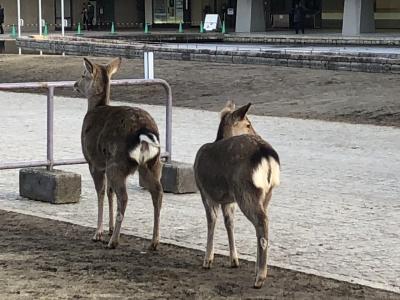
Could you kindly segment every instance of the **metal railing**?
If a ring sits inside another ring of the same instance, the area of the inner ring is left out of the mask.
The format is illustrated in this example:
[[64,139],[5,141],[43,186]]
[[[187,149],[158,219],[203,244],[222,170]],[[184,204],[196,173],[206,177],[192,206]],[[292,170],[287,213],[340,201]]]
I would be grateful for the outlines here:
[[[0,90],[31,89],[47,88],[47,160],[39,161],[0,162],[0,170],[33,167],[46,166],[48,170],[52,170],[53,166],[64,165],[85,164],[86,160],[82,158],[78,159],[72,159],[54,160],[54,139],[53,135],[54,113],[54,90],[58,87],[73,87],[75,81],[61,81],[57,82],[39,82],[17,83],[0,83]],[[166,158],[167,162],[171,162],[172,134],[172,91],[170,85],[165,80],[159,79],[124,79],[120,80],[112,80],[111,85],[123,86],[136,85],[143,85],[147,86],[154,85],[162,85],[166,93],[166,146],[165,148],[166,152],[162,154],[162,157]]]

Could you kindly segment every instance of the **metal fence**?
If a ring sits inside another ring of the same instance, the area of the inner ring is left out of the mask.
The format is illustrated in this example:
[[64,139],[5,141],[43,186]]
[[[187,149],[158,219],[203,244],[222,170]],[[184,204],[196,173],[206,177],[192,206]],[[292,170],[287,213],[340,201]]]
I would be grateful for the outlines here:
[[[54,90],[58,87],[73,87],[75,81],[61,81],[57,82],[41,82],[19,83],[0,83],[0,90],[31,89],[47,88],[47,160],[39,161],[26,161],[0,162],[0,170],[9,169],[13,169],[29,167],[33,167],[46,166],[48,170],[52,170],[53,166],[64,165],[85,164],[86,160],[82,158],[76,159],[72,159],[54,160],[54,139],[53,135],[54,113]],[[138,85],[143,85],[147,86],[152,85],[161,85],[164,89],[166,93],[166,144],[165,148],[166,152],[162,154],[162,157],[166,158],[167,162],[171,162],[172,130],[172,91],[170,85],[165,80],[159,79],[124,79],[120,80],[112,80],[111,85],[123,86]]]

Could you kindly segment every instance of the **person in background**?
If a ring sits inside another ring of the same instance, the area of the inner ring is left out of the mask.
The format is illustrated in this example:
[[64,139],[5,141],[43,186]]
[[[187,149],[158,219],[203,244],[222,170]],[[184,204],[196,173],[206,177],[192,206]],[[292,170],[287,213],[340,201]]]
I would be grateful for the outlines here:
[[88,18],[88,14],[87,7],[86,3],[83,3],[83,7],[81,13],[81,17],[83,29],[87,29]]
[[90,3],[92,2],[88,2],[87,11],[87,16],[88,30],[92,30],[93,28],[94,11],[94,6]]
[[293,13],[293,21],[295,29],[296,34],[298,34],[300,29],[301,29],[303,35],[304,33],[304,25],[305,11],[301,3],[297,3],[295,7]]
[[4,34],[3,24],[4,22],[4,9],[0,4],[0,34]]

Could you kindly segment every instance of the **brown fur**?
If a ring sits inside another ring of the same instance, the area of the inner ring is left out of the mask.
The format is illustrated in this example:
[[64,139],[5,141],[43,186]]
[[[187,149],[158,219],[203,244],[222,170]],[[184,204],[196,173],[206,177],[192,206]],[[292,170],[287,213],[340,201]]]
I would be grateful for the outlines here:
[[[106,187],[109,204],[109,233],[112,235],[108,245],[112,249],[118,245],[121,227],[128,200],[126,185],[126,178],[137,170],[151,194],[154,207],[154,227],[151,248],[155,250],[159,242],[159,222],[163,193],[160,182],[161,172],[160,152],[154,157],[142,164],[131,157],[130,151],[140,143],[139,135],[149,133],[159,138],[158,128],[152,117],[145,110],[126,106],[110,106],[110,83],[111,77],[119,68],[121,59],[116,59],[106,66],[94,64],[85,58],[85,71],[80,80],[76,82],[74,87],[88,98],[88,110],[84,119],[81,133],[82,151],[88,163],[98,196],[98,224],[93,240],[103,240],[103,204]],[[113,199],[115,193],[117,197],[117,214],[114,228]]]
[[[207,247],[203,265],[204,268],[210,268],[214,258],[213,241],[214,231],[219,207],[221,206],[228,236],[230,251],[230,258],[232,267],[238,267],[239,263],[234,238],[234,213],[237,204],[243,213],[255,226],[257,238],[257,248],[256,279],[254,286],[260,289],[267,275],[268,218],[267,213],[267,207],[270,200],[275,183],[271,181],[271,172],[275,171],[268,162],[269,168],[266,172],[266,179],[265,188],[261,188],[255,185],[253,175],[263,159],[274,162],[279,166],[279,157],[275,150],[256,133],[246,115],[250,104],[235,110],[234,106],[229,101],[221,113],[221,118],[216,141],[202,146],[197,153],[194,166],[196,182],[198,186],[206,212],[208,231]],[[276,174],[279,179],[279,169]]]

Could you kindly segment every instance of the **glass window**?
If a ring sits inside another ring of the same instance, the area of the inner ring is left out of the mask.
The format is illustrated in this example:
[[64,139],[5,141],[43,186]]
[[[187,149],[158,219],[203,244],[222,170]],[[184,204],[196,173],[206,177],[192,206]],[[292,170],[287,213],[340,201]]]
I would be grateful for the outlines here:
[[184,10],[184,0],[153,0],[153,15],[155,24],[177,24],[183,22]]

